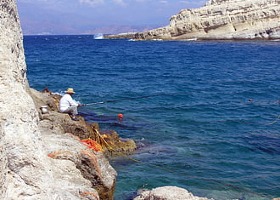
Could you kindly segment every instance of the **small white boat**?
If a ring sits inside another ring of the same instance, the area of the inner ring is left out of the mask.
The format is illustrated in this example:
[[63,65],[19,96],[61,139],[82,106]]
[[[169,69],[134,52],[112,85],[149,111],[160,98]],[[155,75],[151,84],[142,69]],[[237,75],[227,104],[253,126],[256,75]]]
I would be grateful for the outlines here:
[[186,41],[197,41],[197,38],[188,38],[190,39],[186,39]]
[[163,41],[163,39],[151,39],[154,41]]
[[98,34],[94,34],[94,39],[104,39],[104,37],[102,33],[96,33]]

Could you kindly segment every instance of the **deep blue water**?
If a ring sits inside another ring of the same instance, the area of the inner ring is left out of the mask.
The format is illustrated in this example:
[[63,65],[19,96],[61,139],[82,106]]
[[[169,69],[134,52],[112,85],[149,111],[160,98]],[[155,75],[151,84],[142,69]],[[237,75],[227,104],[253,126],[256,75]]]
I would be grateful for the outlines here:
[[[115,200],[128,200],[138,189],[172,185],[182,187],[197,195],[220,200],[237,199],[270,199],[280,196],[280,100],[279,92],[280,86],[280,43],[275,41],[268,42],[232,41],[185,42],[177,41],[146,41],[132,42],[125,40],[93,40],[93,36],[24,36],[24,42],[30,87],[41,90],[46,87],[55,92],[60,92],[71,86],[76,90],[75,99],[83,103],[106,102],[102,104],[93,104],[79,109],[88,121],[98,121],[102,130],[112,129],[117,131],[121,137],[134,139],[141,147],[135,154],[128,157],[112,159],[111,163],[118,173],[117,186],[115,196]],[[123,122],[117,120],[117,113],[124,113]]]

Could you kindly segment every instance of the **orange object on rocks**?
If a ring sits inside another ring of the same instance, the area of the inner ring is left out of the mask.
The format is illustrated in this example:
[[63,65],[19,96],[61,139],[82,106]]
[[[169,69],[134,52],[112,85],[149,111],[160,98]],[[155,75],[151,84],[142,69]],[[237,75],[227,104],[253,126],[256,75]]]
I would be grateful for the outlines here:
[[84,139],[80,141],[87,146],[89,148],[93,150],[98,152],[103,150],[101,145],[95,141],[89,138],[90,139]]

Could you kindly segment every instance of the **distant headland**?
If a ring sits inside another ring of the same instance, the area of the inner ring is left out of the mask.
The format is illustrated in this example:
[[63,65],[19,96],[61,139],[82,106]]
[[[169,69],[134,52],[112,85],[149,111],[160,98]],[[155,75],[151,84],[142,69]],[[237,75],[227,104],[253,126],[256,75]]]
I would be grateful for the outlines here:
[[280,0],[209,0],[204,7],[193,9],[183,9],[178,14],[171,16],[169,25],[155,29],[143,32],[131,33],[126,33],[115,35],[109,35],[108,38],[128,38],[138,40],[198,40],[196,39],[205,40],[217,40],[268,39],[280,39]]

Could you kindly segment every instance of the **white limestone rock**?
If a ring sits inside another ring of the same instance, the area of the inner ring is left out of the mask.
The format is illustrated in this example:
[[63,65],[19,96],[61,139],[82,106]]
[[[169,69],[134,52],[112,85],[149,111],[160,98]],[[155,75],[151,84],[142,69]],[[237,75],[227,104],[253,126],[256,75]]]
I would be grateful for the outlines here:
[[[46,198],[47,194],[51,194],[49,185],[51,181],[48,165],[48,160],[41,147],[40,134],[37,127],[38,120],[38,116],[32,100],[28,93],[28,84],[26,78],[26,67],[24,59],[24,53],[22,41],[22,37],[16,5],[14,1],[0,1],[0,14],[1,18],[0,25],[0,75],[0,121],[1,133],[0,137],[1,157],[1,176],[0,178],[1,182],[0,199],[23,199],[23,197],[41,197]],[[46,166],[42,165],[46,162]]]
[[206,4],[206,6],[196,9],[187,9],[181,10],[178,14],[171,17],[170,22],[168,26],[133,35],[137,39],[168,39],[173,40],[195,39],[193,38],[200,39],[280,39],[280,0],[209,0]]
[[207,198],[199,197],[195,196],[191,193],[186,190],[185,189],[174,186],[163,186],[165,187],[160,187],[150,190],[148,190],[140,192],[136,198],[133,199],[135,200],[208,200]]

